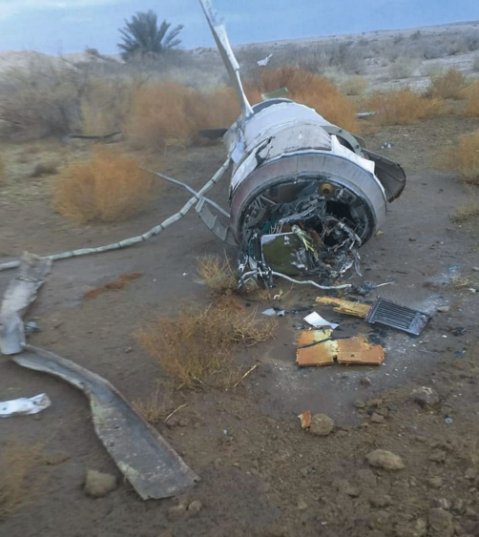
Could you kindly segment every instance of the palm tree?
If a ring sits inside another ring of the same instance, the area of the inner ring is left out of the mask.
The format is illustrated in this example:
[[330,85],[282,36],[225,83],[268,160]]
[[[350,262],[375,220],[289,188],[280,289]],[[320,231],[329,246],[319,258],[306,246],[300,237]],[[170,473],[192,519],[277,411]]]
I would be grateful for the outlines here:
[[177,38],[183,28],[183,24],[170,29],[171,23],[164,20],[158,28],[157,16],[151,9],[147,12],[138,12],[132,17],[130,21],[125,20],[125,27],[119,30],[122,36],[123,42],[117,45],[122,50],[121,55],[124,60],[133,58],[131,57],[160,54],[167,50],[178,46],[182,40]]

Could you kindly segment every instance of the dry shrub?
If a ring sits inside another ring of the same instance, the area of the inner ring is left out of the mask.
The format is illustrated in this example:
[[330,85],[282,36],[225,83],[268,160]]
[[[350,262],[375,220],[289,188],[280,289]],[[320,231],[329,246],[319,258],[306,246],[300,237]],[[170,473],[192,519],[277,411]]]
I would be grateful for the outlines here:
[[126,135],[134,147],[155,150],[174,145],[188,145],[197,139],[197,134],[200,129],[220,127],[228,127],[239,115],[239,106],[238,101],[232,89],[221,89],[208,93],[203,93],[174,82],[169,81],[146,85],[134,91],[132,100],[131,111],[126,124]]
[[443,162],[446,167],[459,173],[464,181],[470,184],[479,185],[479,129],[471,133],[461,136],[456,144],[444,151],[444,155]]
[[68,67],[62,67],[46,60],[32,61],[28,66],[21,68],[12,68],[2,74],[0,82],[0,121],[3,131],[7,136],[19,139],[32,139],[55,134],[66,134],[73,131],[78,123],[79,115],[79,97],[81,90],[81,83],[77,72]]
[[111,221],[124,219],[134,214],[143,208],[150,198],[153,185],[153,179],[151,175],[141,169],[136,160],[105,148],[97,148],[89,161],[72,163],[65,168],[56,181],[54,193],[54,202],[59,212],[63,215],[79,222],[98,221]]
[[459,71],[453,68],[451,68],[444,73],[436,76],[432,76],[431,85],[428,91],[428,95],[438,98],[447,99],[462,99],[464,96],[464,91],[467,85],[467,81],[464,75]]
[[348,96],[360,96],[367,92],[369,84],[368,80],[361,76],[352,76],[341,83],[340,88],[343,93]]
[[199,258],[197,265],[197,272],[203,282],[214,295],[225,295],[233,293],[237,288],[237,278],[228,260],[222,260],[217,256],[207,255]]
[[456,223],[461,224],[475,222],[479,222],[479,202],[472,202],[465,205],[456,209],[454,213],[451,217],[451,220]]
[[48,161],[36,164],[33,170],[30,175],[30,176],[35,178],[40,177],[47,175],[52,175],[57,173],[59,164],[54,161]]
[[90,80],[83,92],[80,105],[81,109],[82,131],[84,135],[96,135],[100,136],[110,134],[122,130],[130,109],[132,94],[135,87],[135,80],[128,80],[101,78]]
[[479,117],[479,81],[474,81],[465,91],[465,99],[466,99],[464,112],[466,116],[473,117]]
[[313,108],[328,120],[349,131],[357,132],[359,127],[356,117],[354,104],[345,96],[326,78],[305,69],[289,66],[279,68],[262,70],[258,87],[261,92],[269,92],[287,86],[290,98]]
[[0,185],[4,184],[6,179],[5,174],[5,166],[4,162],[0,157]]
[[437,116],[444,112],[444,104],[440,99],[434,98],[427,98],[407,89],[385,93],[379,93],[371,97],[368,102],[367,106],[376,112],[375,120],[382,125],[400,125],[411,124],[423,119]]
[[11,443],[1,447],[0,452],[0,521],[16,512],[29,502],[32,496],[35,492],[38,480],[38,476],[33,476],[32,471],[38,462],[40,450],[39,446],[31,446],[26,447],[18,443]]
[[167,397],[166,398],[158,386],[146,399],[138,400],[133,401],[133,408],[144,420],[153,425],[154,425],[162,421],[167,417],[171,403]]
[[151,357],[159,363],[163,370],[176,379],[181,385],[190,387],[198,383],[202,384],[212,380],[211,376],[222,370],[234,347],[239,345],[248,346],[267,340],[274,334],[276,323],[270,319],[257,321],[254,314],[210,305],[207,309],[200,310],[189,308],[183,310],[174,316],[162,316],[136,332],[138,341]]

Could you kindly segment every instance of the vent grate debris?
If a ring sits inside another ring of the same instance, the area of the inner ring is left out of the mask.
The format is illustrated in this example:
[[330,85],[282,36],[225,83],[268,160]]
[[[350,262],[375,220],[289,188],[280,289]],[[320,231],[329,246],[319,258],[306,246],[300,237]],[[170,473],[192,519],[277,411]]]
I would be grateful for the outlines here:
[[379,297],[371,308],[366,319],[369,324],[378,324],[397,329],[416,336],[420,334],[430,319],[430,316],[425,313],[387,301]]

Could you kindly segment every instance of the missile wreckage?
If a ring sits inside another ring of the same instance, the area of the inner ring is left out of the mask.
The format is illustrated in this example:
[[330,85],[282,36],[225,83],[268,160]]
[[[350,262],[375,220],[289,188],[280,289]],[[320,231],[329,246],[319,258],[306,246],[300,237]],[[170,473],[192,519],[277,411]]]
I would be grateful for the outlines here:
[[270,287],[273,275],[310,276],[325,282],[334,281],[354,265],[359,272],[359,249],[381,226],[386,215],[387,205],[401,194],[406,182],[404,171],[399,164],[367,150],[362,140],[328,121],[311,108],[285,98],[267,99],[251,107],[243,88],[238,63],[232,50],[223,24],[219,23],[209,0],[200,0],[209,25],[241,105],[241,115],[223,136],[232,168],[229,199],[230,213],[228,227],[222,229],[204,204],[198,212],[207,225],[223,239],[237,244],[240,249],[240,282],[249,277],[257,277]]
[[[399,164],[366,149],[362,139],[331,123],[313,109],[286,98],[267,98],[252,106],[247,99],[240,76],[240,69],[228,39],[224,25],[218,21],[210,0],[199,0],[241,107],[240,117],[228,129],[213,129],[221,133],[227,150],[226,160],[209,181],[198,191],[176,179],[152,170],[148,171],[187,190],[193,195],[179,211],[141,235],[102,246],[77,249],[44,256],[51,261],[105,252],[137,245],[156,236],[183,217],[194,207],[208,228],[224,241],[239,248],[238,265],[239,287],[252,277],[270,287],[275,276],[325,289],[351,287],[351,284],[335,284],[336,280],[354,266],[359,274],[359,249],[381,226],[385,218],[388,204],[398,197],[405,187],[406,175]],[[206,193],[223,178],[230,169],[229,212],[207,197]],[[19,259],[0,263],[0,271],[20,267]]]

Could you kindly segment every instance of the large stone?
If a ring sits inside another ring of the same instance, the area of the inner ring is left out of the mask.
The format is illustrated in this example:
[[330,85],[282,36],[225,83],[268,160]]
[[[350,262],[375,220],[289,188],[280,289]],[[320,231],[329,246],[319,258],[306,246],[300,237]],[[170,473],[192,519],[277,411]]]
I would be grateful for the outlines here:
[[395,471],[403,469],[405,466],[400,456],[395,454],[390,451],[378,449],[369,453],[366,458],[369,464],[374,467],[379,468],[390,471]]
[[436,537],[453,537],[454,533],[454,523],[453,516],[447,511],[441,508],[434,508],[430,509],[428,518],[429,524],[430,534]]
[[411,394],[413,400],[423,408],[433,407],[438,405],[440,401],[439,395],[433,388],[425,386],[421,386],[421,387],[414,389]]
[[330,434],[333,430],[335,425],[333,420],[328,416],[324,414],[316,414],[311,417],[310,432],[313,434],[321,436],[326,436]]
[[95,470],[88,470],[86,475],[84,489],[86,494],[94,498],[104,497],[115,489],[117,485],[117,480],[116,476],[106,473],[99,472]]

